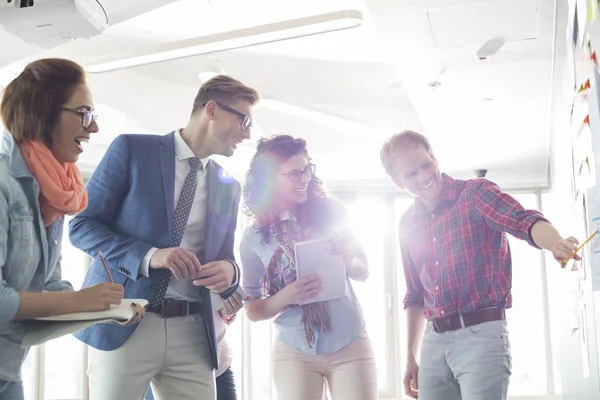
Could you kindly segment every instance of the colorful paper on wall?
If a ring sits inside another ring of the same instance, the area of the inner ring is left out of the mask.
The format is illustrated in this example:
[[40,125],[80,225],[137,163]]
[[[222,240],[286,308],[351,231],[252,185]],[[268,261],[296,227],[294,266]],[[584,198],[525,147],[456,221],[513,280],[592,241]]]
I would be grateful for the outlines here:
[[587,17],[589,22],[594,22],[596,18],[597,8],[597,0],[589,0],[588,5],[588,12]]

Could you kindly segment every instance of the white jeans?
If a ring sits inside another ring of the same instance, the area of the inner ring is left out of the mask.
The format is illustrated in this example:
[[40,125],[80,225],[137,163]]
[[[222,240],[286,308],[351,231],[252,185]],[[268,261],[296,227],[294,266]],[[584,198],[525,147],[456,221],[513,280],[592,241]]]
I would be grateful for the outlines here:
[[376,400],[378,396],[378,386],[376,364],[371,343],[368,334],[364,333],[347,346],[332,354],[326,355],[307,355],[291,347],[279,340],[275,342],[272,355],[273,377],[279,400],[322,400],[325,381],[329,388],[332,400]]
[[177,317],[165,319],[154,313],[146,313],[139,326],[124,345],[112,351],[102,351],[90,348],[88,370],[90,394],[89,400],[142,400],[150,383],[155,397],[164,400],[180,400],[215,399],[215,381],[208,340],[205,333],[204,322],[200,316]]
[[511,368],[510,346],[506,321],[492,321],[452,331],[437,334],[431,322],[427,323],[423,339],[418,376],[419,400],[506,400]]

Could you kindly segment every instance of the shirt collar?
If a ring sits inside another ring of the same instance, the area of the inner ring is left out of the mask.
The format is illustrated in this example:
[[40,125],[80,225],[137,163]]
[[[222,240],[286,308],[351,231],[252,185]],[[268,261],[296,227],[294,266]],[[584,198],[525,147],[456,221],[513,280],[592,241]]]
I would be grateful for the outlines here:
[[[194,158],[195,156],[193,152],[189,146],[184,140],[181,135],[181,129],[176,129],[174,136],[174,142],[175,152],[177,160],[181,161],[186,160],[190,158]],[[202,164],[205,168],[210,158],[211,157],[206,157],[201,160]]]
[[32,175],[24,159],[19,147],[15,141],[11,133],[6,130],[4,130],[2,137],[2,142],[0,146],[0,154],[7,158],[10,172],[13,176],[18,178],[27,177],[31,177]]
[[[459,182],[453,179],[443,172],[441,175],[442,179],[442,190],[440,194],[440,200],[436,208],[436,209],[444,204],[449,203],[454,203],[459,197],[461,190]],[[421,213],[431,213],[420,199],[416,198],[414,203],[415,207],[414,210],[416,214]]]
[[297,218],[295,215],[288,211],[285,211],[281,213],[279,217],[281,221],[289,220],[292,221],[297,222]]

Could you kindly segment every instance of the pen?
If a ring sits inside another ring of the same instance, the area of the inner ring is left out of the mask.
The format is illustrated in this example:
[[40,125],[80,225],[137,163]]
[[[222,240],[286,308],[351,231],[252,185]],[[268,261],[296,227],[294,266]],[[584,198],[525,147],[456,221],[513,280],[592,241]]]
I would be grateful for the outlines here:
[[[588,243],[589,241],[595,237],[598,232],[598,230],[597,230],[585,241],[578,247],[576,249],[572,254],[575,255],[578,251],[582,249],[584,245]],[[564,259],[562,264],[566,264],[568,261],[568,259]]]
[[113,280],[108,267],[105,259],[102,254],[101,250],[98,247],[96,250],[103,265],[106,273],[108,277],[110,283],[113,283]]

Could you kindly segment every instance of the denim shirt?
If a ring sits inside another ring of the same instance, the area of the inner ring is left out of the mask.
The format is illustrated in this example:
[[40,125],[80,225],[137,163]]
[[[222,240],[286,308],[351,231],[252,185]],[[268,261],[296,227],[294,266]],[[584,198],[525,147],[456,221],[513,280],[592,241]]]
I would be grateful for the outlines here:
[[19,307],[20,299],[18,292],[65,291],[74,289],[69,283],[61,280],[60,250],[64,219],[57,220],[46,228],[43,224],[38,198],[39,194],[39,184],[30,172],[19,149],[10,133],[4,131],[0,153],[0,305],[0,380],[11,381],[19,381],[21,367],[28,351],[20,347],[27,328],[27,322],[16,322],[12,321]]
[[[307,342],[303,325],[301,321],[302,311],[300,306],[289,306],[273,319],[276,326],[276,338],[305,354],[314,355],[325,355],[335,353],[348,345],[365,331],[365,321],[361,307],[356,297],[349,278],[346,278],[346,297],[325,301],[331,322],[331,331],[324,333],[315,330],[315,342],[311,347]],[[277,241],[273,238],[263,243],[262,236],[254,226],[250,226],[244,231],[240,246],[240,255],[242,266],[242,286],[244,291],[252,300],[262,298],[260,282],[271,259],[278,247]],[[311,228],[311,239],[330,237],[335,230],[337,226],[328,226],[318,229]],[[342,203],[333,199],[328,199],[328,206],[335,209],[337,214],[344,213]],[[281,256],[280,265],[281,270],[288,267],[290,262],[285,253]]]

